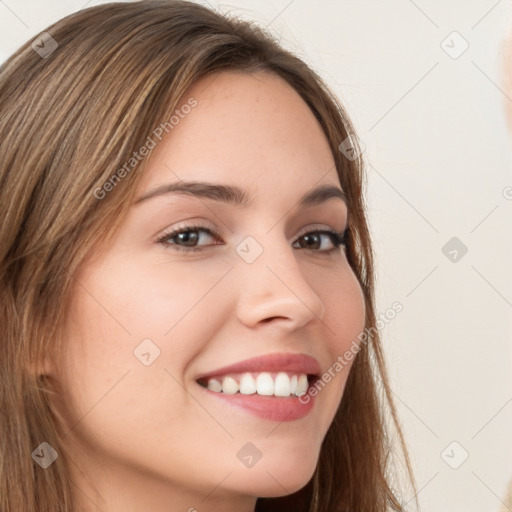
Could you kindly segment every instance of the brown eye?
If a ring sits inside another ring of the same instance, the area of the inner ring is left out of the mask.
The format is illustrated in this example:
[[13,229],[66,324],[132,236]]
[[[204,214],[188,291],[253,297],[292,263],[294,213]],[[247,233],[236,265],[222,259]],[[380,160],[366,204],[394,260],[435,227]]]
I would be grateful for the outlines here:
[[[165,247],[183,251],[199,251],[201,250],[198,245],[199,241],[203,241],[205,237],[215,238],[219,240],[220,236],[212,230],[203,226],[184,226],[163,235],[157,240],[157,243],[161,244]],[[204,245],[220,245],[218,244],[201,244]],[[205,234],[205,236],[201,236],[201,234]]]
[[[318,252],[329,253],[338,250],[340,247],[345,245],[345,233],[341,234],[334,231],[326,230],[321,231],[311,231],[301,236],[298,240],[301,247],[300,248],[313,250]],[[324,239],[323,237],[327,237],[333,247],[322,250],[320,248]]]
[[[197,252],[202,251],[201,246],[207,247],[213,245],[223,245],[220,243],[206,244],[208,243],[199,244],[199,242],[209,237],[214,239],[221,240],[220,235],[213,230],[203,226],[183,226],[163,235],[156,242],[167,248],[171,248],[178,251],[191,252]],[[317,230],[306,233],[300,237],[295,244],[299,244],[298,248],[311,250],[323,254],[328,254],[338,250],[341,246],[345,246],[345,232],[341,234],[335,231],[325,230]],[[205,233],[205,237],[200,235]],[[326,242],[328,247],[325,247]]]

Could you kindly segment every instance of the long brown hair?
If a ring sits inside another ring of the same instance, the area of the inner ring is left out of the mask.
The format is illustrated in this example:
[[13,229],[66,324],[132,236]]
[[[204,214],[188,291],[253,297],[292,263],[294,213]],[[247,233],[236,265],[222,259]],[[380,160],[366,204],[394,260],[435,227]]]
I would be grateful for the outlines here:
[[[39,366],[46,353],[60,354],[61,338],[76,270],[95,245],[113,235],[132,203],[135,190],[146,165],[145,159],[99,200],[98,193],[155,129],[170,118],[189,86],[210,73],[229,70],[251,73],[263,69],[277,74],[298,92],[318,119],[330,145],[340,182],[348,197],[349,220],[346,255],[362,287],[366,305],[365,327],[375,326],[373,255],[364,205],[365,168],[361,158],[348,158],[337,148],[354,130],[343,107],[319,76],[301,60],[282,48],[272,36],[254,24],[183,0],[145,0],[134,2],[104,4],[79,11],[50,26],[44,35],[24,45],[0,67],[0,250],[1,324],[0,393],[3,413],[0,417],[0,508],[2,512],[75,512],[77,505],[69,468],[73,461],[66,454],[58,419],[50,406],[50,389]],[[401,468],[389,463],[399,447],[409,484],[415,489],[411,466],[393,402],[378,332],[375,328],[354,361],[339,408],[323,442],[316,470],[307,485],[291,496],[258,499],[255,511],[334,512],[405,510],[394,483]],[[44,441],[60,454],[56,461],[43,472],[30,455]]]

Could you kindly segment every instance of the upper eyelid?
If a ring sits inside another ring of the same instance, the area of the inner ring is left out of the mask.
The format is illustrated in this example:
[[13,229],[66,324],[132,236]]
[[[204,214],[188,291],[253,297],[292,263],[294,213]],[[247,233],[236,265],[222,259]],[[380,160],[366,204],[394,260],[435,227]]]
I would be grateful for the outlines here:
[[[344,233],[348,226],[350,215],[347,204],[337,202],[333,205],[329,200],[318,205],[306,206],[302,212],[301,217],[307,218],[319,215],[323,216],[327,214],[330,219],[325,218],[324,222],[317,223],[313,223],[313,227],[306,227],[303,232],[296,236],[301,236],[310,229],[328,229],[340,234]],[[202,209],[196,212],[198,215],[195,219],[191,217],[180,222],[178,220],[176,228],[166,228],[160,233],[169,233],[182,228],[185,226],[190,229],[190,225],[198,225],[196,227],[206,228],[218,233],[224,232],[225,227],[232,235],[233,231],[225,222],[221,221],[222,226],[218,229],[208,218],[209,214],[203,217]],[[179,209],[179,215],[191,213],[187,208]],[[342,227],[339,231],[333,226],[341,221]],[[339,204],[343,204],[343,211],[339,212]],[[321,223],[322,227],[316,226]]]
[[[174,228],[170,228],[163,231],[157,236],[157,240],[176,234],[183,231],[208,231],[213,237],[222,237],[220,230],[207,224],[198,224],[191,222],[188,224],[179,225]],[[321,231],[332,231],[338,234],[346,232],[347,227],[339,231],[333,227],[326,224],[315,223],[313,224],[301,229],[295,237],[300,237],[310,232]]]
[[[155,239],[155,243],[166,245],[166,240],[177,235],[182,232],[193,231],[202,232],[208,232],[208,235],[217,240],[222,240],[222,243],[209,244],[197,247],[203,247],[203,251],[214,246],[225,245],[225,242],[220,231],[207,225],[195,224],[194,222],[190,222],[190,224],[179,225],[176,227],[165,231]],[[348,225],[340,231],[330,226],[322,225],[319,223],[315,223],[315,224],[305,227],[297,234],[292,243],[296,243],[297,240],[309,233],[324,232],[324,236],[329,233],[333,233],[338,237],[345,239],[348,229]],[[168,244],[171,245],[177,245],[178,249],[177,250],[188,252],[192,252],[202,250],[196,247],[194,248],[182,248],[177,244]],[[319,251],[317,252],[326,253],[330,251]]]

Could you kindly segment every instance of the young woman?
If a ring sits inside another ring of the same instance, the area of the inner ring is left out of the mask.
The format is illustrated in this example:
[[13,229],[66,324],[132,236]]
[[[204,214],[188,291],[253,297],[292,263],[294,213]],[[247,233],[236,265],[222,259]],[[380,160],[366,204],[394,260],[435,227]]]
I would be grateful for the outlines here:
[[120,512],[401,511],[412,496],[401,497],[397,488],[400,467],[389,463],[399,447],[413,487],[411,468],[393,404],[376,325],[372,257],[363,196],[364,169],[348,117],[332,93],[312,70],[255,26],[188,2],[150,0],[95,6],[62,19],[19,50],[0,68],[0,262],[2,346],[0,507],[3,512],[89,511]]

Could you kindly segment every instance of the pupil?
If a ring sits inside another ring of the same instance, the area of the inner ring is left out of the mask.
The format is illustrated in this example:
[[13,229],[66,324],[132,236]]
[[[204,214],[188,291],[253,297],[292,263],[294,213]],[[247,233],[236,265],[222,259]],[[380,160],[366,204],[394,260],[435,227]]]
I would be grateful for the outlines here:
[[[304,238],[307,244],[308,240],[310,240],[315,245],[317,245],[318,240],[316,239],[318,238],[317,235],[306,235]],[[310,243],[309,245],[311,245]]]
[[198,241],[197,240],[197,233],[191,231],[187,232],[183,232],[178,235],[179,239],[187,244],[185,245],[194,245],[194,242]]

